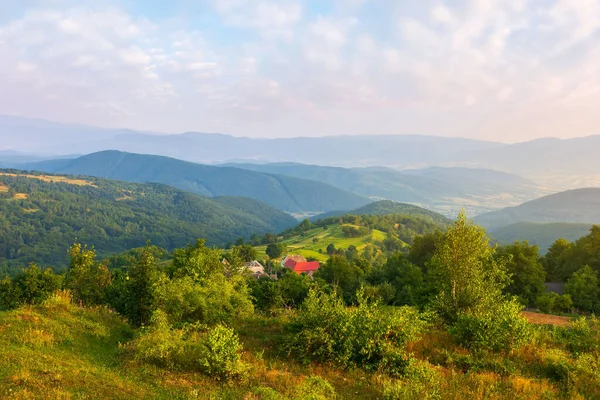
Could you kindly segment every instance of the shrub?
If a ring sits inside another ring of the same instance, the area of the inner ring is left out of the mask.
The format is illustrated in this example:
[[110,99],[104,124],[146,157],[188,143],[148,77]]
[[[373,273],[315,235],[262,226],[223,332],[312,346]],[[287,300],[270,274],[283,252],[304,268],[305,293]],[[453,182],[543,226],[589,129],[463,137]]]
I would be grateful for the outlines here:
[[332,400],[336,398],[335,388],[326,380],[318,376],[312,376],[305,379],[303,383],[299,387],[296,393],[296,398],[306,400]]
[[163,276],[156,287],[155,294],[159,308],[169,316],[169,320],[172,324],[191,323],[199,322],[210,325],[231,322],[234,317],[245,316],[253,313],[253,307],[247,286],[243,277],[239,276],[226,277],[222,274],[215,274],[211,279],[199,284],[189,277],[177,278],[170,280]]
[[156,311],[153,316],[149,327],[143,329],[141,334],[129,345],[137,360],[154,364],[168,369],[198,371],[218,379],[228,379],[236,377],[243,373],[244,367],[239,353],[242,349],[237,336],[231,328],[220,325],[210,328],[200,324],[192,324],[179,329],[172,328],[169,324],[167,315],[161,311]]
[[595,350],[600,350],[600,324],[597,318],[593,317],[581,317],[571,323],[570,326],[564,327],[555,327],[553,331],[554,339],[559,343],[567,347],[567,349],[573,353],[578,354]]
[[312,290],[296,316],[287,327],[290,332],[287,343],[288,352],[294,354],[306,362],[312,360],[323,362],[332,361],[345,367],[359,366],[369,370],[381,369],[391,374],[402,373],[408,357],[406,347],[407,343],[416,339],[424,325],[415,310],[408,308],[384,308],[376,302],[367,302],[362,291],[357,294],[359,306],[351,308],[346,308],[342,299],[335,294],[328,294]]
[[428,400],[441,399],[441,389],[442,375],[437,369],[427,362],[414,359],[410,359],[405,371],[405,379],[393,381],[384,384],[384,399],[389,400],[401,400],[424,399]]
[[528,322],[520,313],[522,306],[515,300],[506,302],[502,302],[496,307],[481,315],[465,314],[459,314],[457,321],[452,326],[450,330],[451,334],[456,338],[459,343],[468,348],[479,350],[504,351],[509,351],[527,342],[530,337],[531,328]]
[[221,325],[218,325],[208,331],[201,356],[198,360],[202,368],[207,375],[216,377],[220,379],[235,377],[243,372],[243,366],[241,362],[240,353],[242,347],[237,336],[232,329]]

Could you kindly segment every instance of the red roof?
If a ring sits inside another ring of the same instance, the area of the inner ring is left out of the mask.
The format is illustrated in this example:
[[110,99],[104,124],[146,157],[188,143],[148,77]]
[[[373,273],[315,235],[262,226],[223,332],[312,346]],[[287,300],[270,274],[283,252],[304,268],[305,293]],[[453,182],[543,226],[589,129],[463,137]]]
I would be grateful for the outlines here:
[[305,258],[299,255],[290,255],[285,258],[284,263],[285,266],[293,269],[297,263],[302,262],[306,262]]
[[294,266],[292,268],[293,271],[299,274],[304,273],[308,273],[313,272],[319,269],[320,267],[320,263],[315,261],[316,262],[296,262]]

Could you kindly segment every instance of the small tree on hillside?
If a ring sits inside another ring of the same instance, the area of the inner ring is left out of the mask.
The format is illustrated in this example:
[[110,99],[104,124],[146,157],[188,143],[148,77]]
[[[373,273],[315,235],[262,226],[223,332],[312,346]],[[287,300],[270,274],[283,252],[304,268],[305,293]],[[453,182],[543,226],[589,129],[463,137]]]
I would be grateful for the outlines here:
[[281,257],[284,251],[284,247],[282,243],[272,243],[267,246],[266,253],[271,259],[275,259]]
[[568,280],[565,286],[565,292],[570,295],[573,301],[573,305],[580,310],[585,311],[592,312],[596,310],[598,305],[600,290],[599,286],[598,273],[589,266],[587,265],[574,273],[572,277]]
[[436,309],[447,322],[454,322],[461,313],[477,314],[488,310],[497,304],[502,299],[502,289],[508,284],[508,278],[505,267],[501,262],[494,260],[494,249],[490,247],[489,242],[484,229],[470,222],[463,209],[455,222],[443,236],[438,244],[434,255],[431,261],[433,278],[433,282],[437,289],[439,294],[435,302]]

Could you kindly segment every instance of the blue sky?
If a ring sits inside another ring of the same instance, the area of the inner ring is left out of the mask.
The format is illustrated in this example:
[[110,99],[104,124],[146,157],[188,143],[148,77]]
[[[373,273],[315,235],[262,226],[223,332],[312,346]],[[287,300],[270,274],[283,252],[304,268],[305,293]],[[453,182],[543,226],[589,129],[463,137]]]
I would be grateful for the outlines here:
[[514,142],[540,137],[574,137],[600,133],[600,0],[431,0],[409,1],[385,0],[120,0],[0,0],[0,113],[109,127],[123,127],[169,133],[189,131],[217,132],[256,137],[317,136],[343,134],[426,134],[467,137]]

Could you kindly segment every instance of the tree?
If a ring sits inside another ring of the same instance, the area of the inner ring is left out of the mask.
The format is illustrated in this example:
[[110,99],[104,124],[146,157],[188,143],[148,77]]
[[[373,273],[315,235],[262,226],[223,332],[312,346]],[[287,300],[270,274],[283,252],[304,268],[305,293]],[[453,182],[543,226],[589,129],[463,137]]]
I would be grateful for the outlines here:
[[156,307],[155,284],[159,281],[160,275],[150,244],[144,250],[133,264],[129,266],[126,279],[126,294],[125,309],[123,313],[134,326],[147,325]]
[[600,291],[598,277],[598,273],[589,266],[586,266],[575,272],[565,285],[565,292],[571,296],[574,306],[580,310],[584,311],[593,312],[597,310]]
[[388,259],[382,270],[384,282],[389,282],[393,287],[395,291],[394,303],[397,305],[423,305],[427,296],[427,289],[422,271],[419,267],[411,263],[404,254],[396,254]]
[[76,242],[70,247],[69,252],[70,263],[67,273],[67,281],[68,287],[72,289],[73,293],[74,299],[81,302],[86,305],[99,305],[105,303],[105,291],[111,280],[111,274],[107,266],[96,262],[96,254],[93,249],[89,249]]
[[463,209],[455,222],[442,237],[431,260],[433,280],[439,294],[435,302],[435,307],[442,317],[448,322],[455,322],[461,313],[469,313],[476,314],[490,309],[500,301],[502,296],[502,290],[507,284],[508,279],[504,265],[494,260],[494,251],[489,245],[489,241],[483,228],[474,225],[468,219]]
[[[170,273],[172,277],[179,277],[188,276],[197,281],[201,281],[208,278],[215,273],[222,273],[224,269],[221,259],[221,254],[219,250],[209,248],[205,246],[205,240],[198,239],[194,245],[189,245],[185,248],[181,249],[176,249],[173,253],[173,260],[170,269]],[[242,266],[234,265],[232,269],[238,269]]]
[[568,276],[565,277],[565,272],[563,268],[566,257],[574,245],[565,239],[560,238],[553,243],[548,250],[548,251],[541,261],[546,273],[548,282],[552,282],[560,280],[566,280]]
[[357,290],[360,288],[363,278],[365,274],[363,270],[346,259],[344,256],[334,255],[314,274],[315,278],[323,279],[328,283],[337,287],[340,291],[345,301],[348,303],[354,302]]
[[284,245],[281,243],[272,243],[268,245],[266,249],[266,254],[270,257],[268,258],[275,259],[281,257],[284,251]]
[[256,260],[257,256],[257,253],[255,249],[250,245],[243,245],[239,246],[235,246],[232,248],[232,252],[236,252],[238,256],[242,261],[243,262],[250,262]]
[[521,242],[517,241],[514,244],[503,246],[497,249],[496,258],[498,260],[504,259],[508,272],[511,276],[512,282],[504,289],[506,293],[518,296],[522,304],[527,305],[534,304],[536,300],[545,290],[544,282],[546,273],[539,259],[539,246],[531,245],[526,241]]
[[332,243],[327,246],[326,251],[328,255],[332,255],[336,253],[337,250],[336,249],[334,244]]

